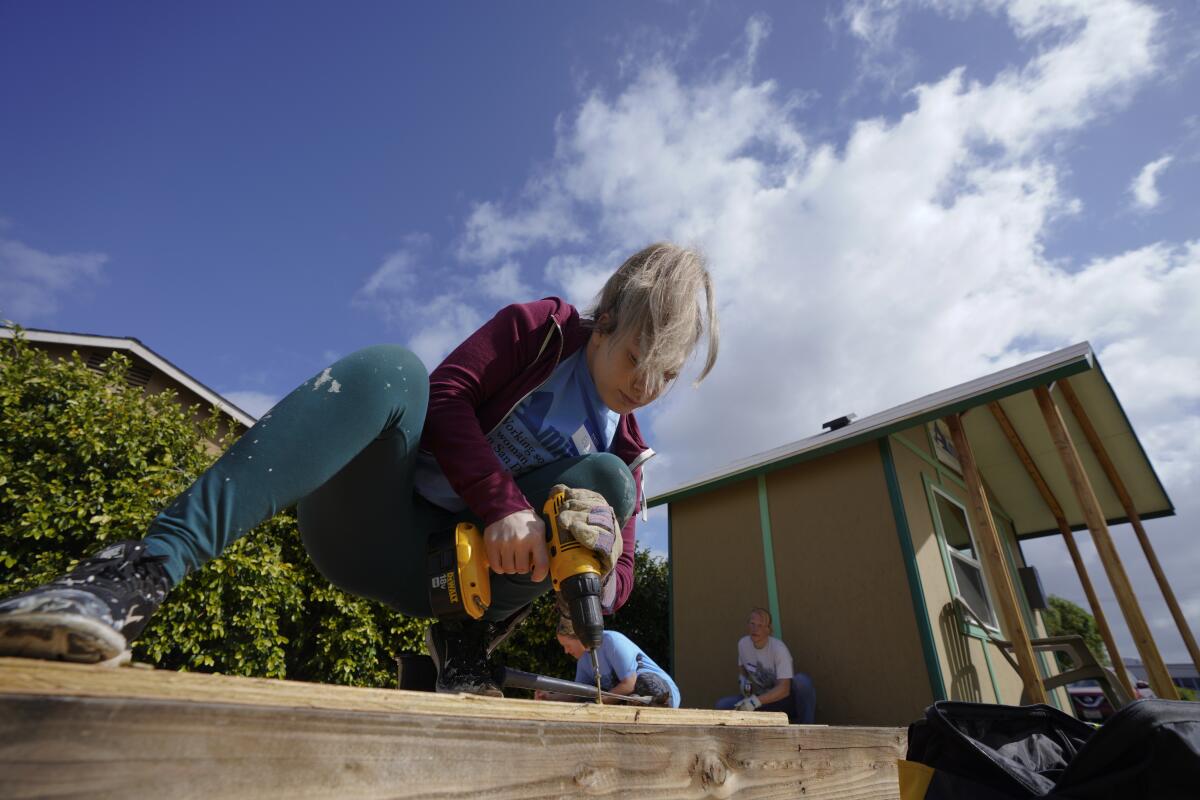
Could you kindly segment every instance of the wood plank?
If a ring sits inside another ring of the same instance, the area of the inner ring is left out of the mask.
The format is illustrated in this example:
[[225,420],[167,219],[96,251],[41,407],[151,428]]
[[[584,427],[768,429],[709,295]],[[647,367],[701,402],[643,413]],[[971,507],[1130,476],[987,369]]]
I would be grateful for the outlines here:
[[592,702],[566,703],[330,685],[292,681],[136,668],[108,668],[88,665],[17,658],[0,658],[0,694],[146,699],[354,711],[369,711],[551,721],[636,723],[643,721],[657,725],[776,726],[788,724],[786,715],[779,712],[735,712],[608,705],[599,705]]
[[980,552],[980,561],[997,607],[1004,633],[1012,644],[1020,676],[1030,703],[1047,703],[1048,699],[1039,674],[1030,640],[1015,592],[1014,583],[1006,565],[999,537],[989,508],[978,468],[959,414],[953,414],[946,418],[962,470],[968,497],[968,507]]
[[[294,798],[506,798],[528,800],[582,796],[678,798],[790,798],[856,800],[898,797],[896,760],[903,757],[906,741],[904,729],[740,724],[664,724],[673,712],[665,709],[656,721],[612,719],[565,713],[558,720],[535,716],[506,718],[472,713],[496,704],[520,708],[558,705],[481,698],[480,703],[449,702],[438,709],[409,702],[411,693],[398,691],[390,712],[371,697],[363,710],[250,703],[237,691],[230,700],[187,700],[181,691],[174,697],[89,696],[13,692],[11,679],[0,694],[0,796],[7,798],[51,797]],[[225,678],[225,688],[254,679]],[[587,708],[592,714],[620,708]],[[4,662],[0,674],[16,671]],[[387,691],[350,689],[351,693]]]
[[1058,382],[1058,386],[1090,445],[1106,476],[1118,497],[1141,546],[1195,667],[1200,671],[1200,649],[1148,537],[1128,491],[1094,426],[1070,384],[1065,378]]
[[1105,519],[1084,468],[1056,405],[1046,387],[1035,387],[1034,393],[1071,485],[1076,494],[1099,554],[1148,676],[1151,687],[1157,696],[1166,699],[1179,699],[1136,597],[1119,555],[1112,541]]
[[1001,405],[997,400],[987,405],[1055,519],[1073,562],[1098,628],[1112,662],[1115,674],[1132,699],[1138,696],[1122,660],[1113,635],[1064,512]]

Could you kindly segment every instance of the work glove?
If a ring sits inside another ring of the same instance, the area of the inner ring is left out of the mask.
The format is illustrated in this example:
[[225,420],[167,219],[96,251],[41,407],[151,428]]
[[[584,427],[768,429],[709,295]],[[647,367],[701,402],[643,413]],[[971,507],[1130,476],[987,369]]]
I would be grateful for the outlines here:
[[614,511],[603,496],[596,492],[586,489],[573,489],[560,484],[553,487],[552,492],[562,489],[566,493],[558,514],[559,535],[564,545],[574,539],[597,554],[602,576],[608,576],[622,552],[621,532],[616,520]]
[[734,706],[734,709],[740,711],[755,711],[763,704],[757,695],[749,695],[743,699]]

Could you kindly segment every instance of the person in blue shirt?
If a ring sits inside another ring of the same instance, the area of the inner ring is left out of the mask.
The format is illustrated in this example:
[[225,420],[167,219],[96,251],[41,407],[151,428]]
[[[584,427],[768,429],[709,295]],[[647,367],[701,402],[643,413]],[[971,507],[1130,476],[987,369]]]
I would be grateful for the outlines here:
[[[601,645],[597,650],[600,672],[600,684],[604,691],[619,695],[636,695],[654,698],[654,705],[680,707],[680,692],[670,676],[624,634],[605,629]],[[570,620],[562,616],[557,631],[557,638],[564,651],[577,660],[575,681],[592,686],[597,682],[591,658],[586,656],[587,650],[575,633]],[[536,698],[549,700],[560,699],[578,702],[578,698],[561,696],[552,693],[538,692]]]

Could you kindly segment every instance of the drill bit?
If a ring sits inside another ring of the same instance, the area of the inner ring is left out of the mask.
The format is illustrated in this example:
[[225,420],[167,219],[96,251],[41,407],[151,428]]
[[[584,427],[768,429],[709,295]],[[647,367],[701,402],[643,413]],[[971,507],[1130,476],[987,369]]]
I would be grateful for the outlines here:
[[596,651],[593,647],[590,651],[591,660],[595,677],[596,685],[596,704],[603,704],[600,672],[598,658]]

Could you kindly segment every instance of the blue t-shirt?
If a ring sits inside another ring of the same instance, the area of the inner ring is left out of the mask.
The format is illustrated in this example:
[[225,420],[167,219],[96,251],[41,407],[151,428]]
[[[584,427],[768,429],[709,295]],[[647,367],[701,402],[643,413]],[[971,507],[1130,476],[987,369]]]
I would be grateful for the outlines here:
[[[603,634],[602,644],[597,652],[601,675],[601,687],[608,692],[623,679],[634,673],[650,672],[665,680],[670,689],[672,707],[680,707],[680,694],[678,688],[672,678],[635,644],[629,638],[618,632],[605,630]],[[577,661],[576,682],[595,686],[595,675],[590,656],[586,653]]]
[[[619,421],[619,415],[605,406],[599,395],[587,366],[584,347],[562,361],[540,387],[525,398],[487,436],[490,446],[501,463],[516,477],[546,464],[587,453],[608,451]],[[418,456],[414,481],[416,491],[428,500],[450,511],[462,511],[466,506],[449,483],[432,454],[422,451]]]

